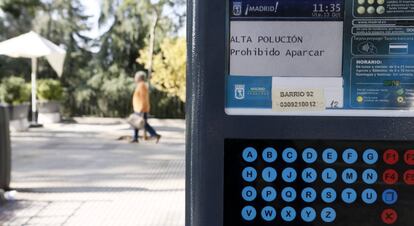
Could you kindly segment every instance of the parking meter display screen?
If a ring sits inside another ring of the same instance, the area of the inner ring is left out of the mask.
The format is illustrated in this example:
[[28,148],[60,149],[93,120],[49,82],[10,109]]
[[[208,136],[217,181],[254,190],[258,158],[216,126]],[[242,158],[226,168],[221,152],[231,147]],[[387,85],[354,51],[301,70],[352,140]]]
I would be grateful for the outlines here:
[[414,116],[414,2],[405,0],[229,0],[228,70],[226,77],[226,113],[230,115],[283,115],[350,116]]

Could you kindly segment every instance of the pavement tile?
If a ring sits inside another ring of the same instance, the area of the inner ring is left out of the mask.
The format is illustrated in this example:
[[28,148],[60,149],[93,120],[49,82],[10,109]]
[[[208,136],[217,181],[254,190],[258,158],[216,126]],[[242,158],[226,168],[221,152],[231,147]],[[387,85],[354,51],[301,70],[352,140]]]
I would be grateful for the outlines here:
[[184,226],[185,146],[184,142],[185,126],[184,120],[161,120],[151,119],[150,123],[164,136],[159,145],[151,141],[143,141],[139,144],[130,144],[126,141],[117,139],[131,134],[130,128],[119,119],[109,119],[100,124],[100,119],[86,118],[75,124],[52,124],[40,129],[34,129],[27,132],[12,134],[12,153],[13,157],[12,186],[18,191],[15,200],[0,207],[0,225],[85,225],[90,226],[117,225],[126,226],[130,225],[161,226]]

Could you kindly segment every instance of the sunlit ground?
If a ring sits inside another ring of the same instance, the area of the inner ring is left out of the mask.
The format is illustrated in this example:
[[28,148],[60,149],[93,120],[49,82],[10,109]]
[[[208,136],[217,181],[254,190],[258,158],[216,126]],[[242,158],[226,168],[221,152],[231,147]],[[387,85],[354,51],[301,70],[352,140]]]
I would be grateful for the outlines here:
[[54,124],[41,129],[34,129],[24,133],[16,133],[12,135],[13,168],[12,173],[12,187],[18,191],[15,201],[9,202],[0,209],[0,225],[109,225],[184,226],[184,138],[185,126],[183,120],[150,120],[163,137],[159,145],[151,141],[143,141],[139,144],[130,144],[124,140],[118,141],[118,137],[131,134],[128,125],[118,122],[121,120],[84,119],[75,124]]

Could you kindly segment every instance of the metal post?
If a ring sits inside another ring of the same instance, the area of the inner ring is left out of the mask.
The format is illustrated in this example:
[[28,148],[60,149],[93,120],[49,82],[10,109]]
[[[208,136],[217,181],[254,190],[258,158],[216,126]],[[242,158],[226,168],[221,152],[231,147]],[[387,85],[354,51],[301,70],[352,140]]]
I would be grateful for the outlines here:
[[37,74],[37,58],[31,58],[32,65],[31,80],[31,87],[32,105],[32,124],[37,124],[37,101],[36,94],[37,84],[36,80]]
[[0,105],[0,188],[5,190],[9,190],[10,186],[11,174],[11,147],[10,143],[9,120],[9,114],[8,109],[6,106]]

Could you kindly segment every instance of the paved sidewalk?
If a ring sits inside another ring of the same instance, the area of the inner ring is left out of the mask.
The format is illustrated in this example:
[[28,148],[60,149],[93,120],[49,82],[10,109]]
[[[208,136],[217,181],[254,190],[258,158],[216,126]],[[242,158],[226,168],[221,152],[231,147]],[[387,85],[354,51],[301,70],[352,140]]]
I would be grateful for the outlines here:
[[41,129],[34,129],[24,133],[17,133],[12,135],[13,162],[12,179],[12,187],[17,190],[16,200],[0,206],[0,225],[84,225],[89,226],[118,225],[123,226],[132,225],[155,226],[184,226],[184,174],[185,168],[184,157],[184,142],[185,124],[183,120],[161,120],[151,119],[150,122],[163,136],[159,145],[151,141],[145,141],[138,144],[130,144],[117,138],[131,133],[127,125],[118,123],[119,120],[98,120],[84,119],[75,124],[54,124]]

